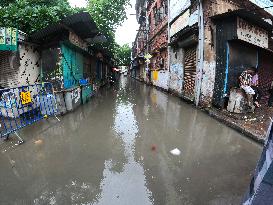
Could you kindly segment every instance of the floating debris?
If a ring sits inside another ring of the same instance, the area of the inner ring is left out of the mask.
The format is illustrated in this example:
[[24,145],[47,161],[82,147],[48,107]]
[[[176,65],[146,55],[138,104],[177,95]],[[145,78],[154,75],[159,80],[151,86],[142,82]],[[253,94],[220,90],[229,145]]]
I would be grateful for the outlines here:
[[36,145],[40,145],[44,142],[41,140],[37,140],[33,143]]
[[181,154],[181,151],[177,148],[174,149],[169,152],[173,155],[177,156]]

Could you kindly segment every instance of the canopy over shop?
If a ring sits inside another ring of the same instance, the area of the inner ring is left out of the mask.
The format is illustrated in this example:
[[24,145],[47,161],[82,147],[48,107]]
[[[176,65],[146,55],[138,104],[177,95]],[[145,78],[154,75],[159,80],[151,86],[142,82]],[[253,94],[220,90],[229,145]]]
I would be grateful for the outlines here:
[[29,37],[29,41],[34,42],[39,45],[39,50],[41,54],[41,77],[43,82],[51,82],[53,85],[55,90],[61,93],[60,96],[64,96],[67,110],[72,110],[79,105],[81,101],[91,96],[93,89],[93,84],[96,78],[101,77],[98,73],[102,72],[102,63],[103,57],[90,49],[90,43],[96,38],[101,35],[96,25],[92,19],[89,13],[82,12],[67,17],[57,23],[38,31]]

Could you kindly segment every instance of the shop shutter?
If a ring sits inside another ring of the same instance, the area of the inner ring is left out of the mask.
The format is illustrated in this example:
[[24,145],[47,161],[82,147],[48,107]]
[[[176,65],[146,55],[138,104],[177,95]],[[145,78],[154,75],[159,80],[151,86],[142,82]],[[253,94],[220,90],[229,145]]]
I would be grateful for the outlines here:
[[0,51],[0,86],[7,88],[8,87],[14,87],[18,86],[19,82],[18,81],[19,63],[19,57],[17,52],[5,51]]
[[270,92],[268,92],[271,86],[271,84],[273,80],[273,74],[272,70],[273,60],[273,54],[269,52],[261,50],[259,52],[259,61],[258,59],[259,65],[258,73],[259,77],[259,87],[261,94],[261,96],[262,98],[260,103],[262,104],[266,104],[268,103],[269,93]]
[[184,78],[183,95],[186,97],[192,100],[194,99],[195,84],[196,72],[196,47],[194,46],[195,47],[190,47],[185,49],[185,55],[184,74]]

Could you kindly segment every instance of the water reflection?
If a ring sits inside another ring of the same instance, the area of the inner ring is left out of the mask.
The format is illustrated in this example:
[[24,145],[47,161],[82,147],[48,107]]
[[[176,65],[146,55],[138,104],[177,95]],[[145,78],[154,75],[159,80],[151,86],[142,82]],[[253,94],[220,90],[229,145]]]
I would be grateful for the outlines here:
[[[131,98],[124,98],[123,92],[119,92],[117,96],[115,113],[114,116],[114,122],[113,129],[115,132],[115,137],[121,139],[124,150],[123,151],[126,159],[120,172],[115,171],[116,169],[114,168],[116,163],[112,159],[105,161],[105,169],[103,172],[103,179],[101,183],[101,192],[98,198],[98,200],[95,204],[110,204],[129,205],[127,204],[146,205],[153,204],[152,201],[153,201],[151,192],[147,189],[146,184],[146,180],[144,172],[144,169],[141,164],[134,159],[135,149],[135,141],[138,137],[138,127],[133,108],[133,104],[130,102]],[[120,91],[124,91],[127,83],[127,78],[121,78],[121,84]]]
[[[154,204],[158,205],[185,204],[239,204],[240,198],[249,184],[250,174],[255,166],[260,150],[256,145],[246,140],[239,134],[213,120],[203,113],[182,102],[177,98],[135,81],[125,78],[121,78],[120,84],[109,88],[102,89],[91,102],[62,117],[61,122],[57,123],[54,119],[40,122],[23,130],[22,135],[26,137],[26,143],[15,147],[15,138],[1,145],[0,194],[0,204],[41,204],[119,205],[128,204],[147,205]],[[179,148],[182,152],[180,156],[171,156],[170,149]],[[155,145],[156,149],[152,151],[151,146]]]

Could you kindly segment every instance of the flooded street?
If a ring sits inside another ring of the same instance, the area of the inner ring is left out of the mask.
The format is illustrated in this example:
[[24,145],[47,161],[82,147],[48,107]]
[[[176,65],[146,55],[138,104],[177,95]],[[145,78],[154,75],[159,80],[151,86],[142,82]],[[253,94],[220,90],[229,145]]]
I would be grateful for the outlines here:
[[[169,95],[131,79],[122,78],[118,86],[108,89],[104,88],[92,101],[65,116],[61,117],[61,122],[57,122],[54,118],[47,121],[40,122],[22,130],[20,134],[27,141],[19,146],[14,146],[17,138],[13,137],[9,142],[1,142],[0,149],[0,161],[1,165],[0,174],[0,205],[55,204],[67,205],[72,204],[95,205],[219,205],[240,204],[243,195],[247,189],[251,176],[261,152],[261,146],[241,135],[176,97]],[[178,156],[174,156],[169,152],[177,147],[182,153]]]

